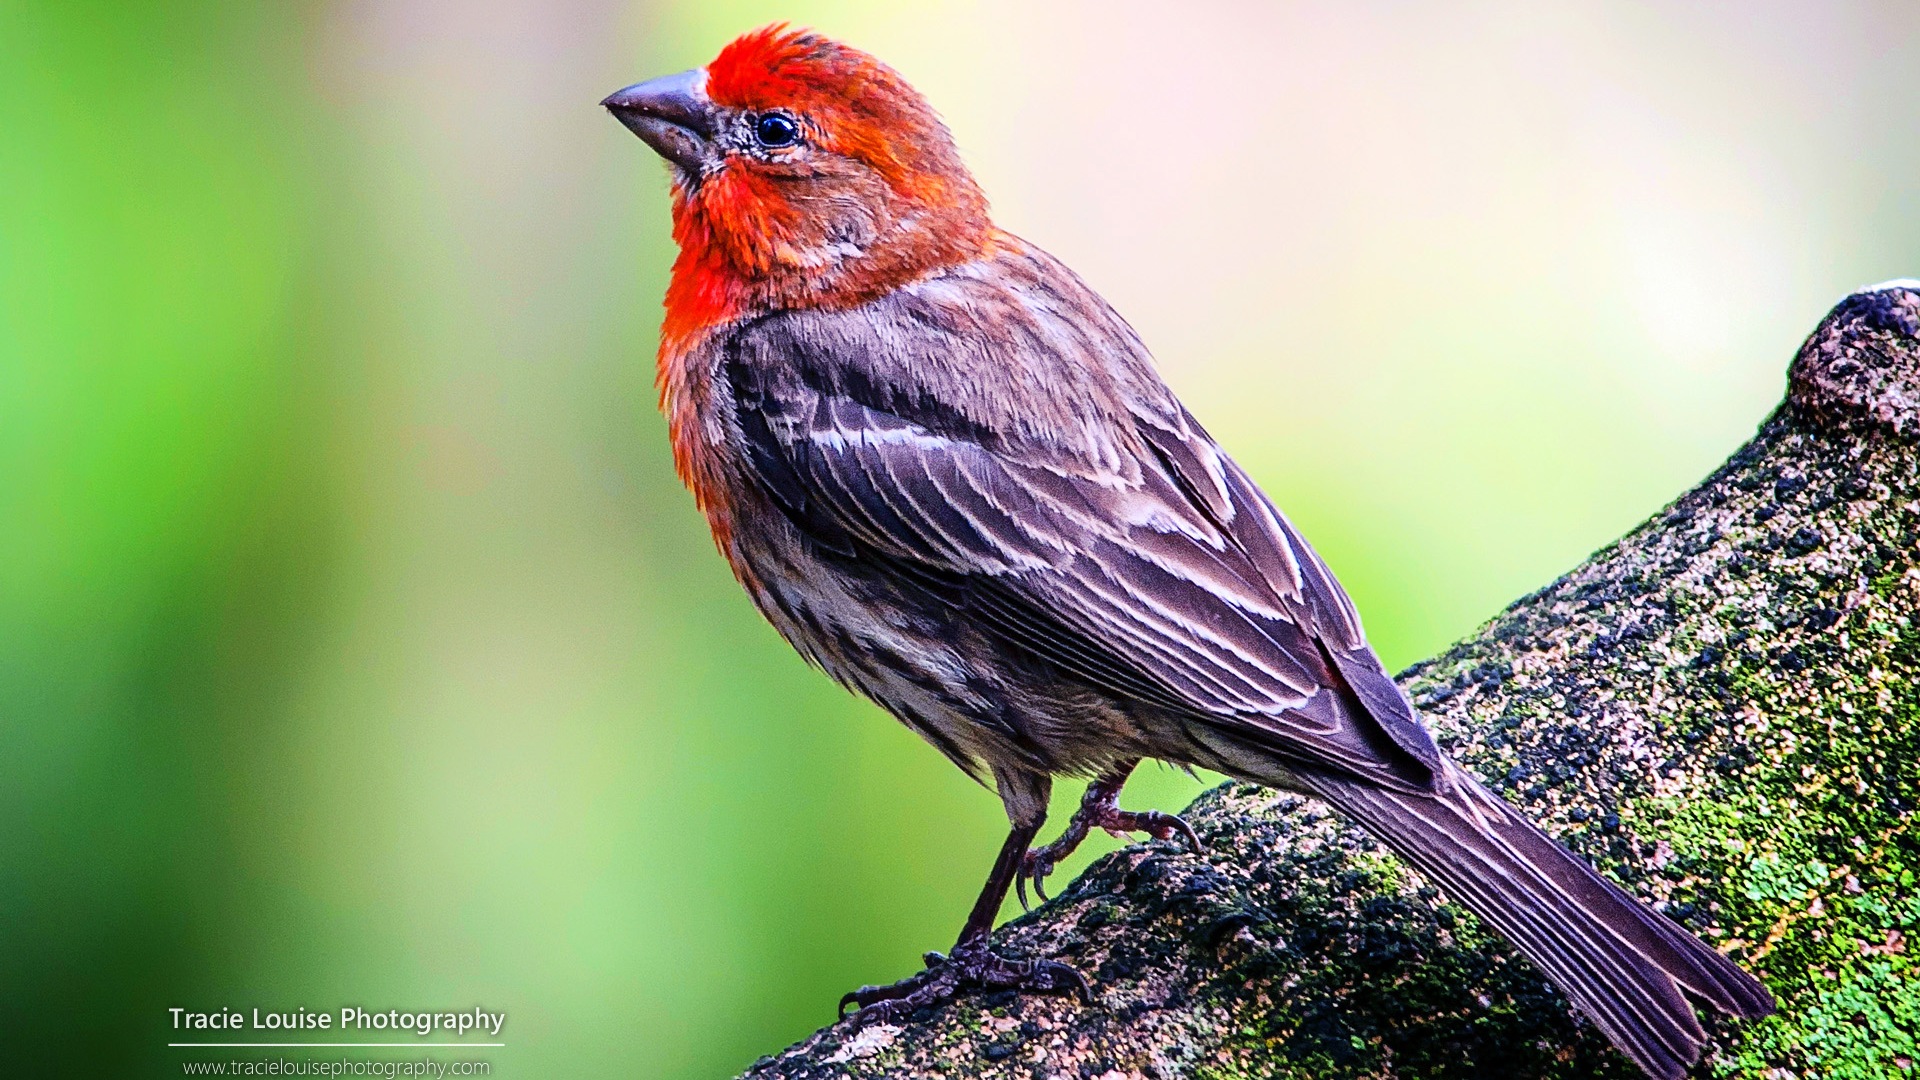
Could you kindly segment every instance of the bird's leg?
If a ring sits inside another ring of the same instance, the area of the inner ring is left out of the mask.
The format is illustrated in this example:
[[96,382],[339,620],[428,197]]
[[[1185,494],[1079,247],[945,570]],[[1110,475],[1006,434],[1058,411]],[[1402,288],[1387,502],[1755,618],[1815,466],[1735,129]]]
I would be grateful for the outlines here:
[[1198,853],[1202,846],[1192,828],[1179,816],[1152,810],[1131,813],[1119,808],[1118,797],[1131,772],[1139,764],[1136,758],[1110,770],[1088,785],[1080,808],[1075,812],[1061,836],[1052,843],[1027,851],[1015,882],[1021,905],[1026,906],[1026,882],[1031,879],[1034,891],[1042,901],[1046,900],[1043,883],[1059,863],[1073,853],[1092,828],[1098,827],[1124,839],[1130,833],[1145,832],[1158,839],[1168,839],[1178,832],[1193,852]]
[[886,986],[866,986],[844,995],[839,1006],[843,1018],[849,1005],[857,1005],[856,1023],[886,1022],[908,1017],[917,1010],[940,1004],[967,990],[1050,992],[1073,991],[1086,998],[1090,991],[1084,978],[1070,967],[1050,960],[1011,961],[993,953],[989,946],[989,937],[999,909],[1044,818],[1044,800],[1041,812],[1026,823],[1015,823],[950,954],[925,953],[926,969],[908,978]]

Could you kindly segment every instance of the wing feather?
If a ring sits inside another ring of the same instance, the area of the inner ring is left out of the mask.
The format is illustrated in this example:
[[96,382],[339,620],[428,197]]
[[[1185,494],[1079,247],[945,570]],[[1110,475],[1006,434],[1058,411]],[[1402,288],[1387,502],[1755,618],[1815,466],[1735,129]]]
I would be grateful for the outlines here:
[[[1086,347],[1089,337],[1052,331],[1012,334],[1006,382],[1025,410],[1002,418],[986,414],[1005,403],[967,383],[953,358],[980,349],[968,314],[1020,312],[1005,295],[968,305],[966,288],[947,282],[902,313],[879,301],[860,312],[789,313],[743,328],[722,352],[723,383],[731,388],[747,464],[781,510],[828,551],[885,561],[1012,646],[1115,698],[1182,714],[1257,741],[1284,758],[1404,788],[1424,788],[1440,765],[1437,749],[1367,646],[1351,604],[1319,559],[1237,465],[1221,453],[1157,380],[1116,316],[1106,345],[1119,354],[1124,386],[1097,384],[1095,358],[1025,355],[1035,350]],[[1043,423],[1046,409],[1067,414]]]

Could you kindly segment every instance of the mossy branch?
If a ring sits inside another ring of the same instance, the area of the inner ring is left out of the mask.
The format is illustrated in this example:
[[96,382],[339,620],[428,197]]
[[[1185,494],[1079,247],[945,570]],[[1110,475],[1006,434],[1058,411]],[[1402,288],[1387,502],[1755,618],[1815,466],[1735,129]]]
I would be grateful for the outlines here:
[[[1630,534],[1439,656],[1410,668],[1399,679],[1448,749],[1562,841],[1763,977],[1782,1004],[1777,1017],[1719,1026],[1698,1076],[1881,1078],[1908,1074],[1920,1054],[1920,989],[1909,944],[1920,936],[1920,565],[1920,284],[1907,281],[1849,295],[1816,329],[1793,363],[1787,400],[1719,471]],[[1159,841],[1107,855],[1053,901],[995,935],[1006,952],[1066,961],[1095,980],[1097,1002],[1006,995],[964,999],[901,1026],[832,1025],[750,1071],[759,1080],[915,1076],[1055,1078],[1630,1078],[1636,1075],[1531,967],[1474,919],[1316,802],[1231,783],[1205,793],[1186,814],[1209,846],[1200,857]]]

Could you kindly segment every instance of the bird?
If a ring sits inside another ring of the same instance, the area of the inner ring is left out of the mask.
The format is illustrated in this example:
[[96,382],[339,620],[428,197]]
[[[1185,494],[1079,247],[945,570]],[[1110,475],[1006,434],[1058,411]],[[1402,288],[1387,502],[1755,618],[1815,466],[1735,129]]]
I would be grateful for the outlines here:
[[[665,296],[656,378],[675,462],[728,565],[758,611],[807,661],[882,707],[1003,801],[1010,829],[955,944],[913,977],[848,993],[853,1022],[898,1021],[964,993],[999,990],[1091,995],[1086,978],[1060,961],[1001,957],[989,937],[1011,887],[1024,899],[1092,828],[1200,843],[1178,816],[1119,808],[1126,777],[1148,758],[1322,799],[1506,937],[1629,1059],[1658,1080],[1681,1077],[1708,1039],[1688,997],[1739,1018],[1769,1014],[1774,1000],[1755,977],[1594,871],[1442,751],[1370,646],[1354,605],[1312,546],[1174,395],[1130,324],[1058,259],[997,226],[947,127],[921,93],[875,56],[811,30],[775,23],[735,38],[706,66],[628,86],[600,104],[668,163],[675,255]],[[1059,840],[1037,847],[1054,776],[1087,778],[1086,795]]]

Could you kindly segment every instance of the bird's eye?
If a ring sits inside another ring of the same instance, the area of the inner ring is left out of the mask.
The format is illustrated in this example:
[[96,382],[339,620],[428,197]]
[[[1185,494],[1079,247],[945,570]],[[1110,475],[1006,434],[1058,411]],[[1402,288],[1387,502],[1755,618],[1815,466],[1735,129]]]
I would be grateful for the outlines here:
[[799,141],[800,135],[799,126],[793,118],[780,113],[769,113],[757,119],[754,129],[756,138],[762,147],[779,148],[790,146]]

